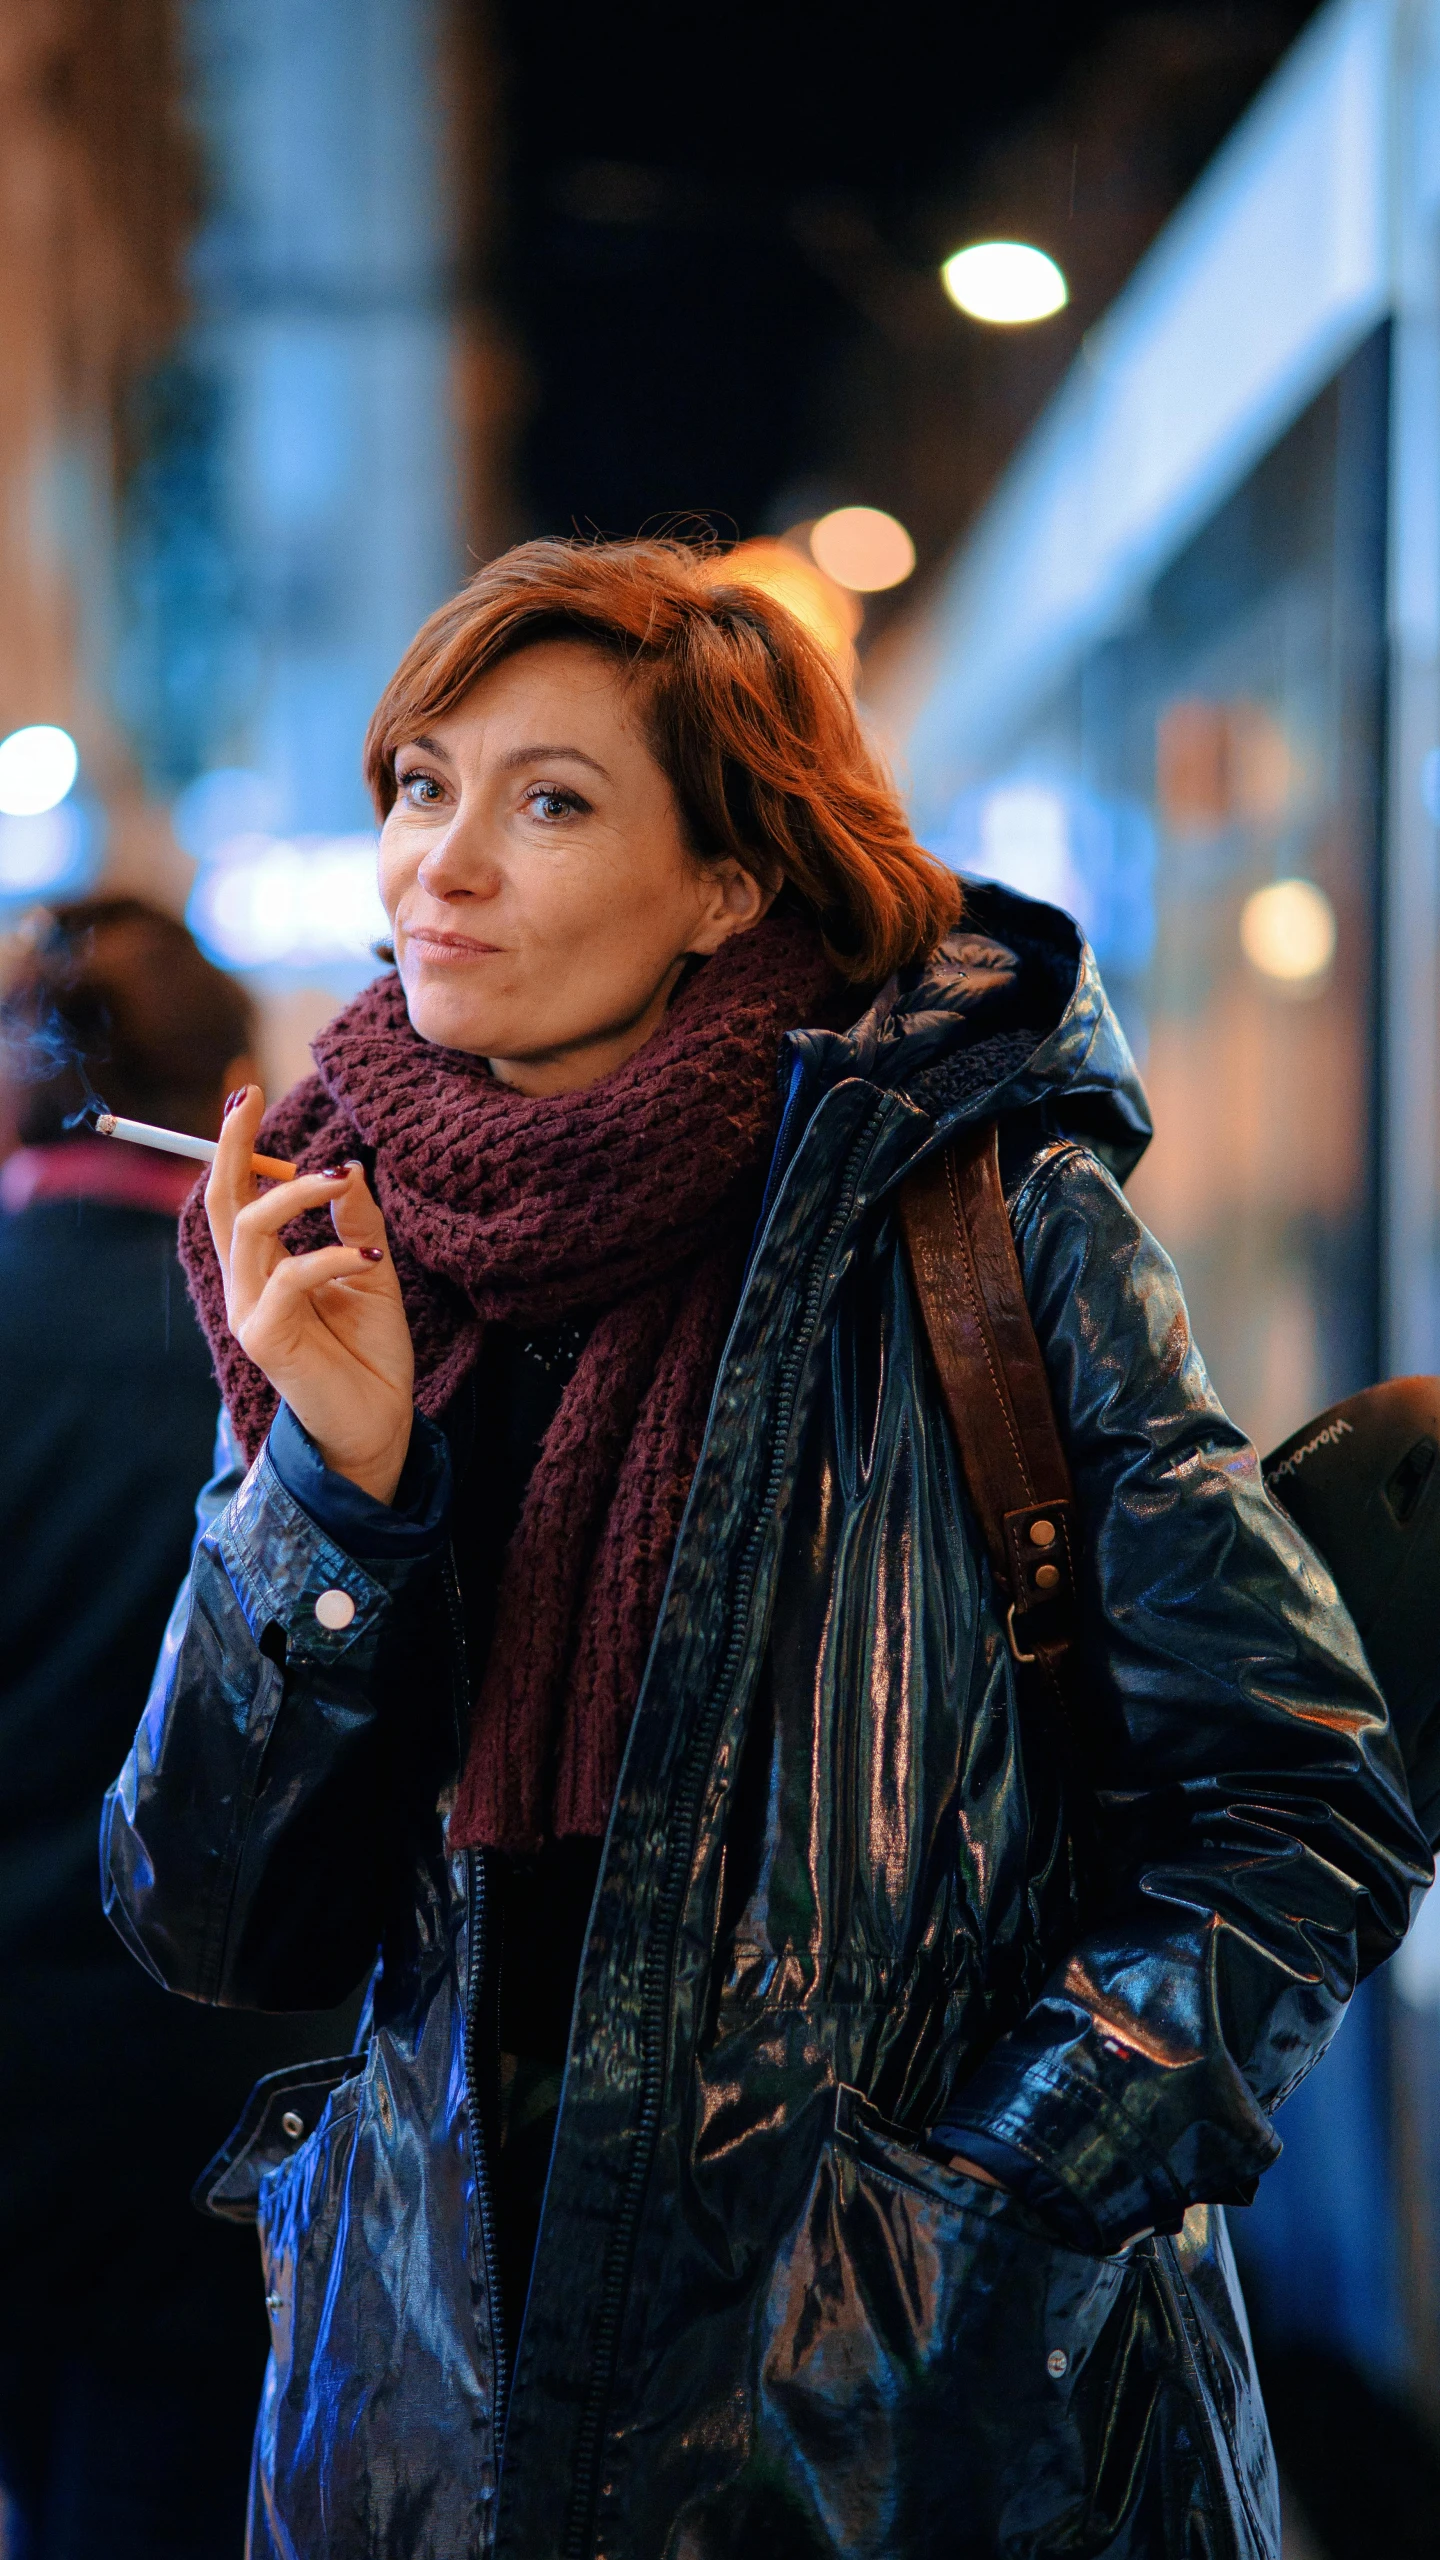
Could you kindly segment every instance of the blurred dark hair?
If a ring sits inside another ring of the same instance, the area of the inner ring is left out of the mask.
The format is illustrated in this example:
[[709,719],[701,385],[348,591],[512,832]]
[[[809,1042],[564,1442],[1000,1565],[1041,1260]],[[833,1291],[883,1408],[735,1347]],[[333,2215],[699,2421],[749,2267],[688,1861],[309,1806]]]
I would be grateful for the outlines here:
[[115,1112],[211,1136],[218,1125],[222,1080],[231,1061],[254,1044],[254,1007],[245,991],[206,959],[183,924],[135,897],[97,897],[45,910],[0,1002],[0,1061],[13,1098],[18,1138],[25,1144],[51,1144],[63,1135],[65,1120],[87,1100],[86,1078]]

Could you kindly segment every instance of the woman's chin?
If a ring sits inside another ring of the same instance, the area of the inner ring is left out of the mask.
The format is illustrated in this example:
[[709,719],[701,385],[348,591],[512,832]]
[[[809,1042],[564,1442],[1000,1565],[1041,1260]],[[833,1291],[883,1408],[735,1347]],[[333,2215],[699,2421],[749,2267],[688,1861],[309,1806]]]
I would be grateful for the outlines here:
[[407,1012],[413,1028],[422,1039],[433,1044],[481,1056],[496,1053],[496,1043],[479,1007],[466,1001],[460,988],[423,985],[406,987]]

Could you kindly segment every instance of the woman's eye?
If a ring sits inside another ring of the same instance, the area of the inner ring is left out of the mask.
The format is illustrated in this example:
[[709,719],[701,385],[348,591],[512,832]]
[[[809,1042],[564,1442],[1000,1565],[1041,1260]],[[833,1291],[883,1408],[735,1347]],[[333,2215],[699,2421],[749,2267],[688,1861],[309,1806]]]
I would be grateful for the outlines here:
[[526,795],[526,806],[547,824],[554,824],[572,817],[583,810],[586,804],[577,793],[558,787],[538,786]]
[[436,777],[422,771],[418,771],[401,776],[399,784],[400,790],[412,806],[425,807],[433,806],[442,795],[441,786]]

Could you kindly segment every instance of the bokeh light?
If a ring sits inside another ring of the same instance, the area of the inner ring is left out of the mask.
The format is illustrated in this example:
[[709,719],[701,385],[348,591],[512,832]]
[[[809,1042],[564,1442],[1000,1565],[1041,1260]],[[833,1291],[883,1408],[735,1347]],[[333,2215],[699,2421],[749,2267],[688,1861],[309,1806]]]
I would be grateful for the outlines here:
[[1336,914],[1329,898],[1316,884],[1302,878],[1285,878],[1256,890],[1245,900],[1240,919],[1240,942],[1246,957],[1260,974],[1295,989],[1314,985],[1324,976],[1334,956],[1337,936]]
[[236,968],[327,967],[364,961],[388,926],[376,883],[376,838],[372,835],[287,840],[258,833],[235,838],[201,868],[189,902],[186,920],[208,955],[222,965]]
[[710,555],[703,564],[703,574],[714,585],[742,584],[754,587],[787,607],[847,672],[852,662],[852,644],[861,622],[861,609],[851,594],[786,543],[777,540],[757,539],[740,543],[728,552]]
[[1001,325],[1019,325],[1047,318],[1065,306],[1069,298],[1067,281],[1055,260],[1031,245],[1010,241],[990,241],[971,245],[952,254],[940,268],[944,288],[958,308],[974,319]]
[[914,572],[915,545],[904,525],[883,509],[859,504],[836,508],[819,519],[810,529],[809,544],[813,557],[824,574],[840,586],[861,594],[884,591],[900,584]]
[[84,813],[73,800],[62,805],[24,816],[0,813],[0,899],[79,887],[89,867],[90,833]]
[[226,767],[205,771],[180,793],[172,808],[172,822],[178,843],[197,861],[207,861],[240,835],[276,834],[283,819],[278,795],[272,781],[248,768]]
[[78,776],[79,756],[73,739],[63,729],[47,724],[30,724],[11,733],[0,743],[0,813],[16,817],[34,817],[56,808],[66,797]]

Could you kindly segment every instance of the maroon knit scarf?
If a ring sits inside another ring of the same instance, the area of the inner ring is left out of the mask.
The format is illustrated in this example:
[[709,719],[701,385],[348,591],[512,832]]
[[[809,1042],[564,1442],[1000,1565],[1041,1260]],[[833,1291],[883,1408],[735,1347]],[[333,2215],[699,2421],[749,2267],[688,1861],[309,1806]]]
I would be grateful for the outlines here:
[[[318,1072],[266,1115],[261,1144],[314,1170],[368,1149],[415,1342],[418,1408],[437,1417],[474,1363],[486,1321],[539,1325],[580,1313],[597,1319],[546,1437],[502,1571],[496,1617],[451,1828],[452,1843],[533,1850],[548,1837],[602,1834],[774,1142],[778,1045],[785,1029],[808,1023],[840,1027],[854,1010],[807,921],[774,914],[693,973],[654,1037],[616,1073],[580,1092],[527,1100],[495,1081],[481,1060],[424,1042],[410,1026],[398,977],[385,974],[338,1016],[313,1045]],[[228,1408],[247,1457],[258,1452],[277,1407],[273,1390],[227,1331],[219,1273],[198,1192],[182,1216],[181,1254]],[[289,1231],[296,1247],[331,1236],[321,1212]]]

